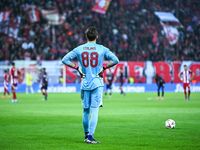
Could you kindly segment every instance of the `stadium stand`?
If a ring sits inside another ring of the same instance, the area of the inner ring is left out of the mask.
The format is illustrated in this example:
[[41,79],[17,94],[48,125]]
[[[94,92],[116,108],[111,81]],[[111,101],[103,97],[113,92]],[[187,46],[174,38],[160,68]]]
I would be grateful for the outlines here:
[[[10,40],[5,34],[0,33],[0,60],[59,60],[74,47],[83,43],[86,42],[84,31],[88,26],[96,26],[99,31],[99,36],[98,43],[103,44],[108,47],[117,55],[120,60],[133,61],[147,61],[145,60],[158,61],[193,60],[200,61],[200,9],[200,0],[179,0],[178,3],[173,0],[164,1],[142,0],[136,5],[121,6],[119,0],[112,1],[105,15],[102,15],[91,11],[94,2],[79,0],[75,1],[57,0],[53,1],[45,0],[26,0],[22,1],[18,0],[14,1],[10,0],[2,0],[0,3],[0,11],[11,10],[10,18],[14,17],[21,16],[21,21],[19,29],[18,37],[22,37],[21,40],[15,39]],[[180,21],[183,26],[184,27],[179,29],[179,40],[176,44],[171,46],[163,34],[161,26],[153,11],[161,11],[172,12]],[[52,41],[53,37],[53,26],[49,25],[40,13],[40,21],[33,23],[29,22],[26,12],[26,4],[35,5],[39,11],[42,9],[47,9],[58,8],[60,14],[64,17],[66,21],[63,25],[55,26],[55,42]],[[158,33],[158,41],[157,45],[152,41],[153,37],[156,32]]]

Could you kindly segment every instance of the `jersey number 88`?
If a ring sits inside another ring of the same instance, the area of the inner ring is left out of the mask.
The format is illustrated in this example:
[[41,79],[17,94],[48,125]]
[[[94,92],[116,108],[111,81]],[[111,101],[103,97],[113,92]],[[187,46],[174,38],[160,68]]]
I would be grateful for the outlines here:
[[82,63],[85,68],[87,68],[89,65],[89,54],[90,56],[90,66],[94,68],[95,67],[98,65],[98,53],[97,52],[93,52],[90,54],[87,52],[83,52],[81,55],[82,59]]

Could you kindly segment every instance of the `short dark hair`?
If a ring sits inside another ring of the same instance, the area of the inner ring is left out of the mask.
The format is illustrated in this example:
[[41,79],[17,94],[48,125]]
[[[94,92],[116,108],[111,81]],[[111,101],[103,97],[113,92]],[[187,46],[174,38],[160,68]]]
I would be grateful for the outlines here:
[[12,62],[12,66],[15,66],[15,64],[16,63]]
[[184,67],[187,67],[187,65],[184,65]]
[[86,35],[89,41],[94,41],[98,35],[98,31],[97,31],[96,27],[89,27],[86,31]]
[[7,70],[4,70],[4,73],[7,73]]
[[45,71],[46,69],[47,68],[43,68],[41,69]]

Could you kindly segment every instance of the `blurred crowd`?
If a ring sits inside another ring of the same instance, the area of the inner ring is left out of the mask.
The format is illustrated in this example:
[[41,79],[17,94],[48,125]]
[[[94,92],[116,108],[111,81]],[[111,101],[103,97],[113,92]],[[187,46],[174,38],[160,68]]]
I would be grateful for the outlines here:
[[[10,17],[14,17],[21,16],[21,21],[18,36],[23,38],[19,39],[10,39],[4,34],[0,33],[0,60],[35,60],[39,61],[44,60],[56,60],[60,59],[68,52],[77,46],[86,42],[85,35],[85,30],[90,26],[96,26],[99,32],[99,36],[97,43],[102,44],[107,47],[118,56],[121,61],[147,61],[145,60],[158,61],[193,60],[200,61],[200,0],[169,0],[165,1],[155,0],[140,0],[138,4],[136,4],[121,6],[119,0],[114,0],[111,2],[106,14],[102,15],[91,11],[95,1],[89,0],[9,0],[0,0],[0,11],[12,10]],[[167,40],[158,19],[154,14],[155,11],[161,11],[172,12],[180,21],[183,27],[178,29],[179,31],[179,41],[174,45],[170,45]],[[24,9],[25,4],[34,5],[36,6],[38,10],[45,9],[49,9],[57,8],[62,17],[64,17],[66,21],[63,25],[55,26],[49,25],[40,12],[40,22],[30,23],[27,16],[25,8]],[[154,43],[153,41],[153,37],[156,32],[158,33],[158,42]]]

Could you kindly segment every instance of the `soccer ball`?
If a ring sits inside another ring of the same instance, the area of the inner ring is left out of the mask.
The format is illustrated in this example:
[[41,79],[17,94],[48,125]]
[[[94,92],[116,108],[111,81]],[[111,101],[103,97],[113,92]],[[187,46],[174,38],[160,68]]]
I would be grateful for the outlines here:
[[175,127],[175,121],[171,119],[168,119],[165,123],[165,127],[169,129],[174,129]]

